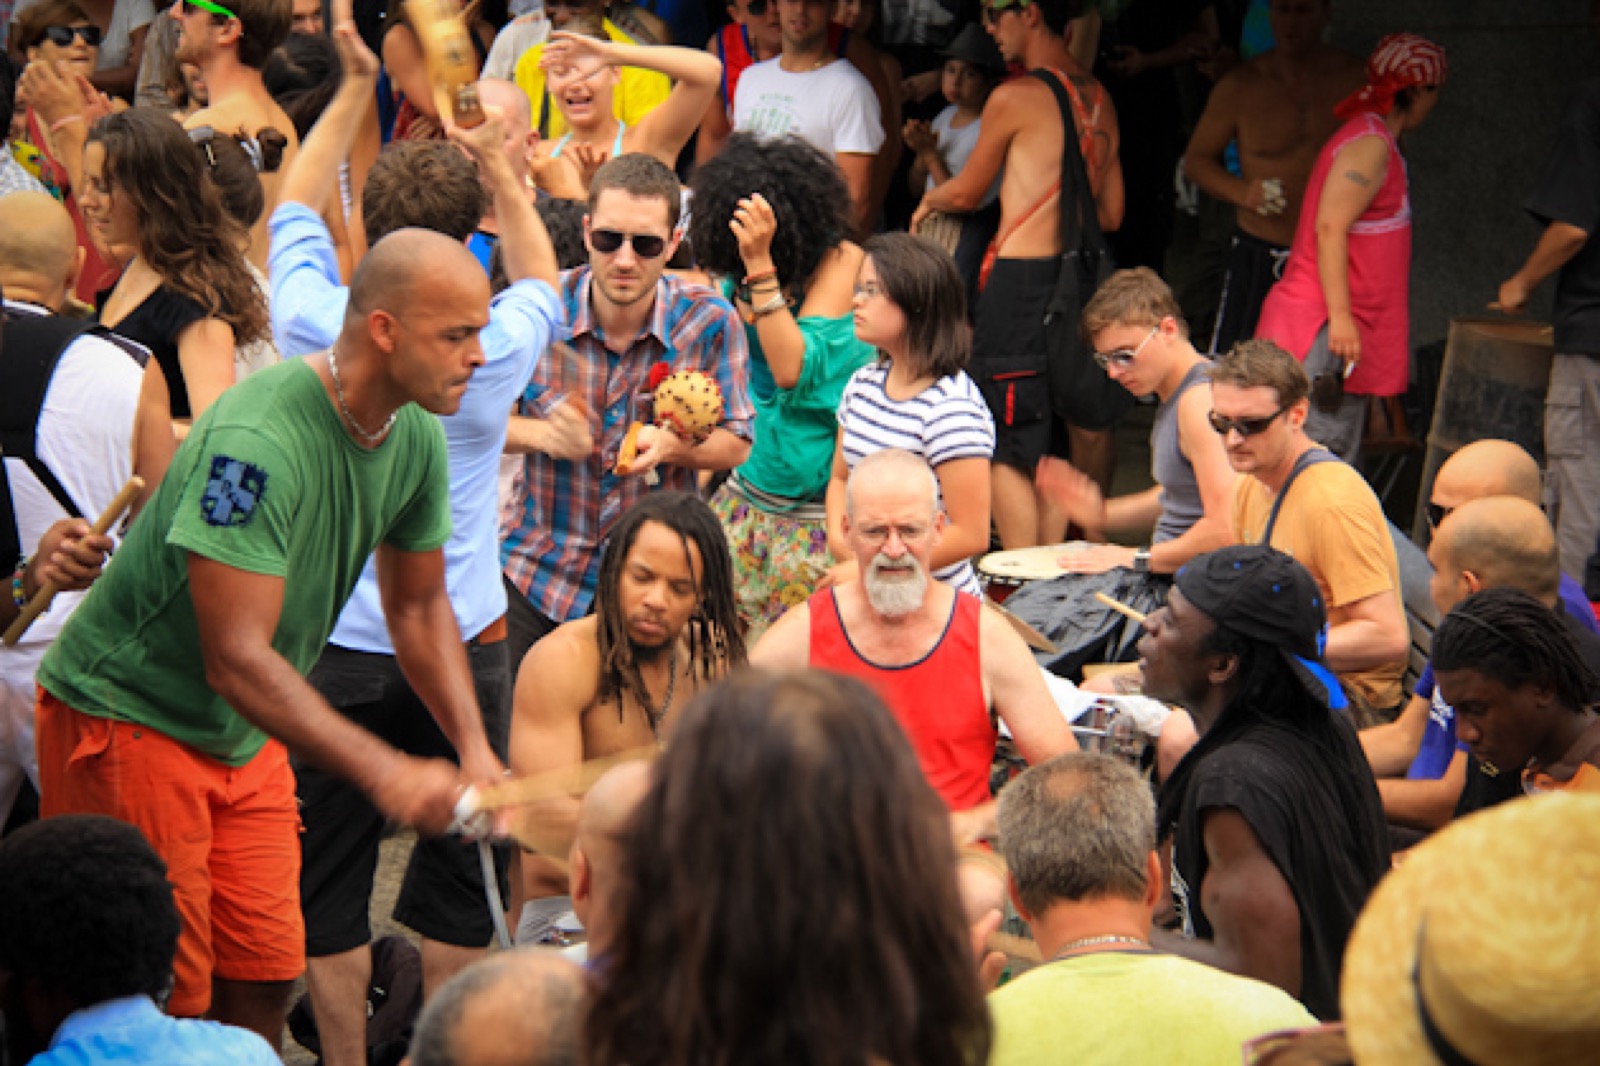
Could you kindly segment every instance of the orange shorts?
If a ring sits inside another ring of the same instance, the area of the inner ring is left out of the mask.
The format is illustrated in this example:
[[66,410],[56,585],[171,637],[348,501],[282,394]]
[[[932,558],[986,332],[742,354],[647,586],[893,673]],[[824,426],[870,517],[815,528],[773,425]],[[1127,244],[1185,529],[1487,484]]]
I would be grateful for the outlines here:
[[42,816],[96,812],[133,824],[141,830],[167,864],[182,924],[174,967],[176,984],[166,1010],[177,1016],[202,1016],[210,1006],[213,976],[236,981],[292,981],[304,971],[304,932],[298,893],[300,853],[294,779],[283,744],[271,740],[247,765],[232,768],[151,728],[82,714],[40,688],[35,712]]

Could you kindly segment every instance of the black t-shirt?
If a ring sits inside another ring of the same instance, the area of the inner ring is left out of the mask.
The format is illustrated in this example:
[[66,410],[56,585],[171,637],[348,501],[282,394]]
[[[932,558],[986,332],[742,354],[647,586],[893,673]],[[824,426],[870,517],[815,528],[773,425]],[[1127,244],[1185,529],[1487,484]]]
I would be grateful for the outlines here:
[[[118,335],[136,342],[149,350],[165,375],[170,397],[170,413],[173,418],[190,418],[193,414],[180,361],[177,341],[179,334],[194,323],[208,317],[206,308],[164,283],[114,326],[108,328]],[[99,303],[102,307],[110,291],[102,294]]]
[[1554,350],[1559,353],[1600,356],[1600,78],[1585,82],[1567,108],[1558,131],[1555,148],[1543,178],[1527,202],[1527,210],[1542,223],[1563,222],[1584,230],[1590,238],[1558,274],[1554,306]]
[[1212,926],[1201,907],[1201,888],[1208,866],[1202,831],[1202,813],[1209,808],[1234,808],[1249,823],[1291,890],[1299,907],[1302,973],[1300,1001],[1321,1020],[1337,1020],[1340,969],[1346,941],[1361,907],[1390,864],[1388,833],[1376,785],[1350,725],[1338,717],[1327,741],[1319,742],[1298,731],[1268,723],[1253,728],[1207,755],[1193,769],[1179,811],[1172,857],[1173,898],[1186,933],[1206,940],[1213,937]]

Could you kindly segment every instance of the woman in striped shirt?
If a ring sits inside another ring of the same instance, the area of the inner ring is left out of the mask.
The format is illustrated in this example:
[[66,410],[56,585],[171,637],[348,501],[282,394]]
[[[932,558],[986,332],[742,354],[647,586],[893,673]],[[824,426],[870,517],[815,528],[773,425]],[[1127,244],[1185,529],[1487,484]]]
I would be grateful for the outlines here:
[[853,323],[857,339],[878,349],[878,358],[852,375],[838,409],[839,435],[826,499],[830,550],[841,562],[831,573],[831,584],[853,580],[859,570],[844,541],[845,485],[850,471],[861,458],[880,449],[899,448],[924,457],[936,474],[946,521],[941,540],[933,554],[934,577],[975,595],[982,591],[969,559],[987,550],[990,537],[990,462],[996,441],[993,421],[985,401],[965,371],[970,351],[964,284],[951,257],[932,242],[903,232],[870,238],[855,286]]

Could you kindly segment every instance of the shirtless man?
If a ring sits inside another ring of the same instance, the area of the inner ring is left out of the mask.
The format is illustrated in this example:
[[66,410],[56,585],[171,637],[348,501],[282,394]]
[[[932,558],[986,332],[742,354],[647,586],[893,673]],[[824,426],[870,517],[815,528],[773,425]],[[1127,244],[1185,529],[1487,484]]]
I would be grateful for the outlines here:
[[[525,775],[574,767],[583,762],[655,744],[692,695],[745,660],[733,596],[731,562],[721,527],[707,506],[687,493],[660,491],[645,495],[616,525],[601,563],[595,613],[565,624],[534,645],[522,662],[515,687],[509,757],[514,774]],[[579,803],[576,798],[545,804],[531,812],[550,847],[546,855],[522,854],[521,898],[539,900],[566,894],[567,875],[562,863],[573,841]]]
[[[992,469],[994,520],[1005,548],[1013,549],[1057,540],[1062,532],[1059,519],[1047,516],[1031,480],[1036,463],[1050,450],[1053,418],[1046,374],[1046,310],[1055,286],[1062,247],[1056,182],[1060,179],[1064,144],[1060,113],[1053,90],[1036,77],[1015,79],[993,91],[984,109],[978,142],[961,173],[926,193],[913,218],[913,231],[932,210],[958,214],[975,210],[1003,166],[1001,216],[993,271],[978,300],[970,371],[996,416],[997,442]],[[1073,58],[1062,31],[1082,7],[1080,0],[985,0],[983,19],[1006,61],[1062,72],[1074,102],[1075,126],[1103,230],[1115,230],[1123,220],[1124,198],[1116,114],[1107,93]],[[1107,489],[1115,458],[1110,427],[1089,417],[1068,425],[1072,462]]]
[[299,145],[293,122],[265,89],[261,72],[271,52],[289,36],[293,10],[292,0],[227,0],[227,5],[209,0],[176,0],[169,13],[180,25],[176,60],[198,66],[208,90],[208,105],[190,116],[183,124],[190,130],[208,126],[225,133],[243,132],[255,137],[263,128],[273,128],[289,140],[278,172],[261,174],[266,209],[251,233],[249,257],[258,268],[265,269],[269,246],[266,225],[276,204],[279,183]]
[[[1296,229],[1305,187],[1319,150],[1340,124],[1333,107],[1365,82],[1361,58],[1325,43],[1322,37],[1329,23],[1331,0],[1271,0],[1268,12],[1277,46],[1234,69],[1218,82],[1188,145],[1184,165],[1186,175],[1212,197],[1236,205],[1236,229],[1231,241],[1219,312],[1209,351],[1225,353],[1239,340],[1252,338],[1265,294],[1281,273]],[[1229,143],[1237,143],[1242,176],[1231,173],[1223,162]]]

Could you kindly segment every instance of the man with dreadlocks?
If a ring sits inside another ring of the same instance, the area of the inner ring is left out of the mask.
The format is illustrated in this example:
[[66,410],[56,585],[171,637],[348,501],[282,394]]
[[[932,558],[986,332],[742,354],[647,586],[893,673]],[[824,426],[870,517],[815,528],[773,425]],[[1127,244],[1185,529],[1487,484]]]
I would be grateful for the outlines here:
[[[530,650],[519,669],[515,689],[509,756],[514,774],[523,775],[574,768],[583,762],[657,743],[671,727],[674,712],[702,688],[746,660],[737,620],[730,558],[722,528],[712,511],[695,496],[675,490],[647,494],[625,513],[608,540],[600,566],[594,614],[560,626]],[[520,886],[527,901],[517,940],[536,939],[568,908],[564,860],[573,838],[579,803],[572,798],[541,806],[536,815],[552,846],[548,854],[522,853]]]
[[1377,788],[1344,711],[1346,701],[1338,682],[1319,657],[1326,635],[1326,613],[1317,584],[1303,565],[1271,547],[1252,545],[1225,548],[1199,557],[1178,572],[1167,605],[1149,616],[1139,647],[1145,695],[1182,705],[1192,714],[1200,739],[1173,771],[1160,792],[1158,832],[1171,841],[1170,886],[1180,932],[1155,931],[1153,946],[1283,987],[1321,1019],[1337,1019],[1340,966],[1347,937],[1368,894],[1390,865],[1388,837]]
[[1529,594],[1512,588],[1490,588],[1468,597],[1446,617],[1435,635],[1432,660],[1439,691],[1456,712],[1457,736],[1469,746],[1473,759],[1459,814],[1488,804],[1476,780],[1520,771],[1520,791],[1567,791],[1600,792],[1600,718],[1595,708],[1600,682],[1584,661],[1574,637],[1556,613]]

